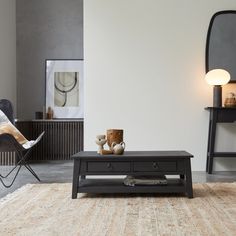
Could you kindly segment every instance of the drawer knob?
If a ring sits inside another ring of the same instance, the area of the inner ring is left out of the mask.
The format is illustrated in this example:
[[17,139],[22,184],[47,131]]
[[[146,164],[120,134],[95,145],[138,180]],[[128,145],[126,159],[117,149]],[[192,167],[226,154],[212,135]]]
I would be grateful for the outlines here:
[[154,161],[153,166],[154,169],[158,168],[158,166],[156,162],[155,163]]
[[112,167],[110,162],[109,164],[108,162],[107,167],[107,168],[111,168]]

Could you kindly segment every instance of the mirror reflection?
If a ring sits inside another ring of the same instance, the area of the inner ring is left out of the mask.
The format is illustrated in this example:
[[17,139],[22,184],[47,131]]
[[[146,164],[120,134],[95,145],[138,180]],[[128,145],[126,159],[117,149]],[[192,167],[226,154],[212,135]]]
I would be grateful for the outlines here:
[[236,23],[236,11],[222,11],[216,13],[212,18],[209,26],[207,39],[206,52],[206,73],[210,70],[219,68],[227,70],[231,74],[231,78],[230,82],[236,82]]

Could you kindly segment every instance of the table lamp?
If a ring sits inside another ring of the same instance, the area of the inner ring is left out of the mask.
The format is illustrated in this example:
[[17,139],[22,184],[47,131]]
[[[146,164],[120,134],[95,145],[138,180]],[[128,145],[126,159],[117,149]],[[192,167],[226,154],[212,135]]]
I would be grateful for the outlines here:
[[226,70],[220,69],[212,69],[214,70],[210,70],[206,75],[205,78],[208,84],[213,85],[213,107],[221,107],[222,105],[222,85],[223,85],[227,84],[230,80],[230,75]]

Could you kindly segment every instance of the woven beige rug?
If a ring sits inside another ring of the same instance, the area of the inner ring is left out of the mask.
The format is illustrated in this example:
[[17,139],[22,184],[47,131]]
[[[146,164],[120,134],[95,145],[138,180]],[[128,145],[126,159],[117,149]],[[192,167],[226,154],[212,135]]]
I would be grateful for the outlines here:
[[0,200],[0,236],[15,235],[32,235],[40,236],[55,235],[71,236],[75,235],[88,236],[102,235],[111,236],[124,236],[141,235],[145,236],[154,235],[164,235],[168,236],[173,235],[211,235],[213,236],[236,235],[236,183],[213,183],[209,184],[194,184],[194,191],[195,199],[189,199],[183,196],[153,195],[92,195],[80,194],[80,198],[73,200],[71,198],[71,184],[45,184],[27,185],[18,190],[4,199]]

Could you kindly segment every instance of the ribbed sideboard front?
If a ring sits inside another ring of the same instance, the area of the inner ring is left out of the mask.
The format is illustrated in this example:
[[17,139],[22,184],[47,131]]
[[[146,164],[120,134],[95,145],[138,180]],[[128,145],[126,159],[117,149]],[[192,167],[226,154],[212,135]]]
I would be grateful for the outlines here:
[[56,120],[41,120],[21,121],[17,121],[16,124],[17,128],[25,135],[27,139],[32,140],[36,139],[41,132],[45,131],[45,134],[42,140],[33,151],[32,154],[31,160],[70,160],[72,155],[78,152],[83,150],[83,143],[84,125],[83,120],[60,120],[54,119]]

